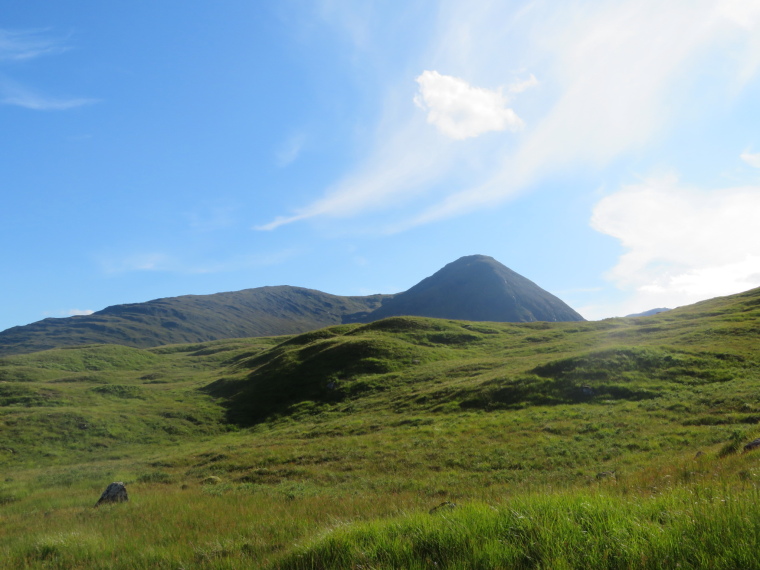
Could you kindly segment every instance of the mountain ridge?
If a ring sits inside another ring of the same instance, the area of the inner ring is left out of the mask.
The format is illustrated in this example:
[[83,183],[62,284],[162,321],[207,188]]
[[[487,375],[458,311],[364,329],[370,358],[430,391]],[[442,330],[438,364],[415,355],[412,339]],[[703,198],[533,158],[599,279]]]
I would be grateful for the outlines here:
[[368,322],[399,315],[423,316],[476,321],[518,322],[544,320],[551,321],[575,321],[584,319],[562,301],[488,256],[474,255],[458,259],[403,293],[362,296],[338,296],[312,289],[285,285],[254,288],[208,295],[188,295],[160,298],[145,302],[109,306],[93,314],[54,319],[50,318],[0,332],[0,356],[33,352],[47,349],[88,344],[119,344],[138,348],[236,338],[298,334],[333,325]]

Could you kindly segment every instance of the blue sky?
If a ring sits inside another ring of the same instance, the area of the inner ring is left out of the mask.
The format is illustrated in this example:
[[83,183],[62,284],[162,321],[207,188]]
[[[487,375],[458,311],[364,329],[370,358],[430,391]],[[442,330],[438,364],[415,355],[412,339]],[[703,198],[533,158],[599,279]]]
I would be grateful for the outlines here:
[[3,269],[0,329],[154,298],[288,284],[344,295],[401,292],[462,255],[488,254],[563,299],[590,320],[663,306],[678,306],[760,285],[760,0],[493,1],[455,0],[391,2],[347,0],[101,2],[32,3],[25,0],[3,0],[0,15],[0,259]]

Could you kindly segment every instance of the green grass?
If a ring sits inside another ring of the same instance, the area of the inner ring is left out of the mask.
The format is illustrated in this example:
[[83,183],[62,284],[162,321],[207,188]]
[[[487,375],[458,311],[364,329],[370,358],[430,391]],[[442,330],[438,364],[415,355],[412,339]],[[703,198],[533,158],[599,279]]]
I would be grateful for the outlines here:
[[420,513],[336,528],[288,554],[276,567],[283,569],[401,568],[412,569],[437,568],[480,569],[506,568],[525,569],[607,568],[614,569],[643,568],[755,568],[760,566],[760,554],[755,546],[760,536],[760,509],[757,490],[741,494],[711,494],[699,489],[681,489],[643,500],[580,492],[516,498],[505,504],[475,504],[428,513]]
[[[757,541],[760,452],[742,453],[742,446],[760,435],[759,369],[755,351],[760,339],[760,290],[640,319],[616,319],[587,323],[481,323],[398,317],[366,325],[341,325],[297,336],[230,340],[142,349],[103,345],[0,358],[0,554],[7,568],[432,568],[659,568],[760,568],[752,547]],[[130,503],[92,509],[101,492],[112,481],[125,481],[130,494]],[[428,512],[448,500],[459,507]]]

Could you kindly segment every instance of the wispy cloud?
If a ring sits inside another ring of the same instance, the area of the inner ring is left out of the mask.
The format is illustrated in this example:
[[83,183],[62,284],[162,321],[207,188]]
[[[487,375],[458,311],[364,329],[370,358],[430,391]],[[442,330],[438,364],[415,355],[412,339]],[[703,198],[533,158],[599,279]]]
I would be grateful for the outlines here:
[[47,111],[66,110],[96,103],[99,100],[87,98],[72,98],[68,99],[56,98],[42,95],[33,91],[17,82],[12,80],[0,74],[0,104],[12,105],[34,110]]
[[169,271],[176,270],[179,266],[178,260],[166,254],[154,252],[132,254],[121,257],[102,257],[100,261],[102,269],[108,274],[116,274],[130,272],[161,271]]
[[374,14],[374,7],[372,2],[346,2],[342,0],[318,0],[317,9],[321,18],[333,25],[335,29],[346,35],[355,49],[366,49],[371,41],[373,33],[371,25]]
[[743,161],[749,165],[755,168],[760,168],[760,153],[750,153],[745,151],[739,156]]
[[68,309],[66,310],[62,310],[51,312],[47,312],[43,313],[43,316],[48,317],[59,317],[82,316],[92,315],[95,311],[87,309]]
[[[416,188],[428,184],[451,169],[451,140],[428,128],[421,116],[409,116],[407,126],[380,137],[383,142],[380,148],[352,174],[337,183],[329,189],[324,197],[289,216],[280,216],[268,223],[254,227],[258,230],[271,231],[283,225],[319,216],[342,217],[351,217],[370,208],[380,212],[413,197]],[[416,149],[426,149],[428,152],[410,151],[409,145]]]
[[712,297],[740,292],[760,285],[760,227],[756,223],[756,214],[760,209],[760,187],[750,186],[707,191],[682,185],[674,176],[667,176],[628,186],[602,199],[594,209],[591,224],[594,229],[618,239],[626,251],[608,276],[619,288],[632,294],[620,314],[630,313],[662,306],[673,307]]
[[[44,56],[65,52],[67,48],[61,40],[48,37],[44,30],[16,31],[0,29],[0,63],[19,62],[31,60]],[[55,111],[66,110],[96,103],[97,99],[80,97],[70,98],[55,97],[42,94],[35,90],[10,78],[5,74],[0,74],[0,104],[17,106],[32,110],[47,111]]]
[[42,56],[60,53],[68,49],[60,40],[47,37],[48,30],[12,30],[0,29],[0,61],[23,61],[33,59]]
[[183,214],[189,223],[190,227],[197,231],[204,232],[210,232],[227,229],[236,225],[237,219],[235,214],[236,208],[229,206],[213,206],[202,209],[204,210],[190,211]]
[[306,135],[303,133],[296,133],[288,138],[277,151],[275,156],[276,164],[280,167],[284,167],[294,162],[299,156],[303,148],[306,141]]
[[90,315],[94,313],[94,311],[89,309],[70,309],[66,312],[68,316],[83,316]]
[[517,81],[508,87],[508,92],[514,94],[521,93],[526,90],[533,87],[537,86],[539,82],[536,77],[532,74],[530,74],[529,78],[524,80]]
[[[442,0],[432,39],[424,53],[409,56],[416,63],[419,91],[417,102],[428,110],[428,120],[450,137],[469,139],[455,148],[424,135],[430,124],[413,119],[410,98],[398,95],[415,87],[407,73],[390,89],[370,153],[353,171],[327,189],[323,197],[295,212],[258,227],[265,230],[317,216],[343,217],[394,208],[416,196],[425,197],[426,207],[391,226],[398,231],[502,203],[562,169],[602,168],[619,157],[641,149],[684,119],[678,103],[685,98],[698,107],[701,95],[693,90],[705,62],[721,62],[723,72],[710,87],[717,95],[756,75],[760,60],[757,38],[760,34],[760,3],[735,0],[691,1],[630,0],[589,3],[578,0],[561,3],[526,2],[517,11],[513,3],[488,2],[477,5],[457,0]],[[500,133],[485,138],[476,135],[519,124],[517,115],[525,119],[525,129],[516,135]],[[506,97],[520,93],[531,115],[522,114],[517,103],[506,106]],[[469,173],[457,187],[445,178],[455,168]],[[509,84],[504,95],[472,86]],[[541,77],[541,93],[523,93],[537,83],[535,76]],[[473,144],[483,159],[473,167]],[[529,79],[517,82],[515,70]],[[443,161],[431,159],[429,155],[444,155]],[[406,159],[416,164],[407,168],[402,165]],[[373,35],[363,34],[365,44]]]

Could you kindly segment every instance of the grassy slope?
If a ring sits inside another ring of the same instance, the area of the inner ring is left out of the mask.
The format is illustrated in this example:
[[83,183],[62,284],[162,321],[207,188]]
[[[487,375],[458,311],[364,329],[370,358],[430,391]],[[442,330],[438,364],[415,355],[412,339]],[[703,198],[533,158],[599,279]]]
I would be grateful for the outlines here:
[[[760,329],[760,290],[644,318],[584,323],[470,323],[419,318],[395,318],[366,325],[343,325],[295,337],[243,339],[142,350],[111,345],[51,351],[0,359],[0,454],[6,479],[0,485],[0,544],[11,567],[204,567],[277,566],[298,568],[369,567],[530,567],[758,567],[760,560],[751,545],[760,527],[758,455],[733,453],[741,444],[759,435],[758,363],[755,356]],[[90,507],[111,480],[129,481],[131,503],[93,511]],[[427,510],[445,500],[470,506],[428,514]]]

